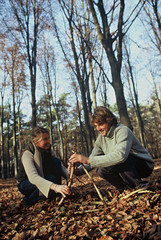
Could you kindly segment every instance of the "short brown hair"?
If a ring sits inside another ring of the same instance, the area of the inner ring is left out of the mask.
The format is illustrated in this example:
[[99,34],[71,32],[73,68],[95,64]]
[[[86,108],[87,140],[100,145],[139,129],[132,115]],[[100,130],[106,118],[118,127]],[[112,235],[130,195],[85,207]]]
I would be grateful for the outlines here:
[[31,137],[32,142],[35,144],[39,141],[42,136],[42,134],[47,133],[45,134],[49,134],[49,131],[46,129],[42,127],[35,127],[32,132]]
[[112,124],[116,124],[118,123],[117,120],[116,116],[107,108],[102,106],[95,108],[94,113],[91,118],[91,124],[93,127],[95,123],[102,124],[107,123]]

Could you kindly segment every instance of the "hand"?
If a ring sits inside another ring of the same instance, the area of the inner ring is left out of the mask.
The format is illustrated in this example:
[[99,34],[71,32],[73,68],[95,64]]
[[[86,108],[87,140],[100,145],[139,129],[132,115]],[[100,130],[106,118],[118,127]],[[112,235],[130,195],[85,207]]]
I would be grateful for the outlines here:
[[77,162],[85,164],[90,164],[90,159],[89,158],[84,156],[80,154],[75,153],[72,155],[71,156],[69,160],[69,164],[73,164]]
[[70,190],[68,186],[67,185],[63,185],[53,184],[51,186],[51,190],[53,190],[57,193],[61,193],[64,198],[67,196],[65,195],[70,195]]

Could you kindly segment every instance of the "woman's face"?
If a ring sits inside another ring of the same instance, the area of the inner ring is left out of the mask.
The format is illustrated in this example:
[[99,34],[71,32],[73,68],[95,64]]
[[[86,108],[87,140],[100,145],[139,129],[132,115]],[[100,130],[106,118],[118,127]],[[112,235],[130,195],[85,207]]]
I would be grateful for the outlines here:
[[49,134],[45,133],[44,132],[41,136],[40,140],[36,143],[36,146],[42,149],[45,149],[46,150],[50,148],[50,138]]

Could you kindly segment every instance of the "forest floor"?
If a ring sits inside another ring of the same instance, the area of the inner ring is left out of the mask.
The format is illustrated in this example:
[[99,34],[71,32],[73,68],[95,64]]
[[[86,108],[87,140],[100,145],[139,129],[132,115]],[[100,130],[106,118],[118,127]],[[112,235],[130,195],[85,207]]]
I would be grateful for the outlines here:
[[161,158],[155,161],[155,168],[149,179],[151,185],[149,189],[136,191],[132,190],[124,190],[122,193],[112,187],[107,182],[96,175],[95,170],[91,171],[90,174],[93,178],[104,199],[105,203],[101,201],[93,185],[87,175],[83,175],[78,179],[74,177],[70,196],[66,198],[60,206],[58,204],[61,198],[60,196],[56,201],[42,200],[33,206],[29,207],[24,206],[22,202],[22,196],[18,190],[15,179],[0,180],[0,239],[24,240],[39,239],[59,240],[74,239],[87,239],[110,240],[114,239],[139,240],[153,239],[156,240],[161,239]]

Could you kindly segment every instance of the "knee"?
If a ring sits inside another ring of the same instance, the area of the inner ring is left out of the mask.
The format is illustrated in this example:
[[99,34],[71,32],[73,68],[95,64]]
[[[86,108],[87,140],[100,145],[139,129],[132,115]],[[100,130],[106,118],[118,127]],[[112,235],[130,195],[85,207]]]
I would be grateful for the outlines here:
[[107,179],[113,177],[115,175],[113,169],[113,167],[107,167],[103,168],[98,168],[96,169],[96,173],[102,178]]
[[101,177],[101,178],[105,178],[105,173],[104,168],[97,168],[96,171],[97,175]]
[[23,181],[17,185],[19,191],[24,195],[30,194],[31,193],[37,189],[36,186],[30,183],[29,180],[25,180]]

